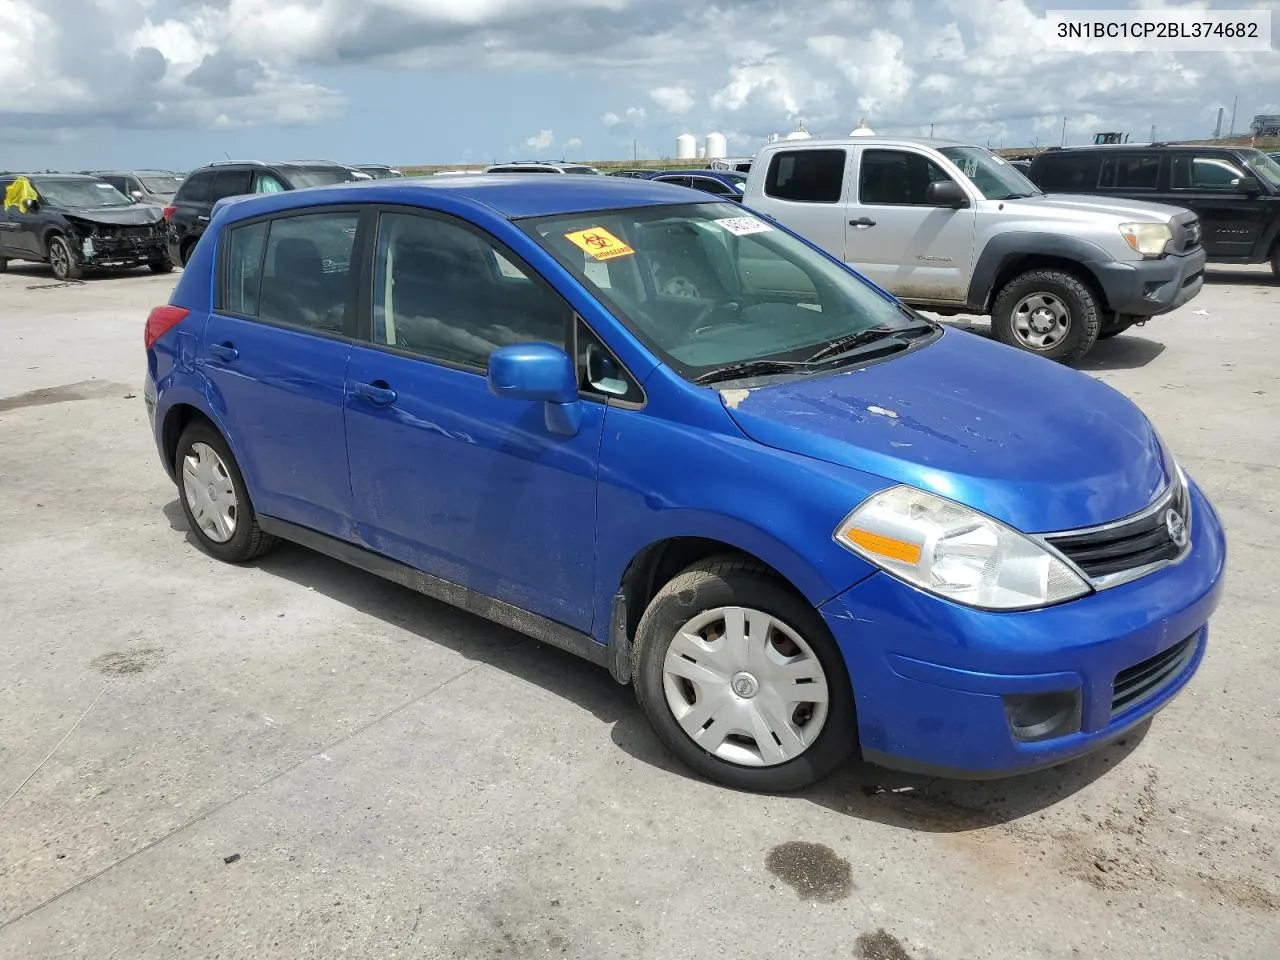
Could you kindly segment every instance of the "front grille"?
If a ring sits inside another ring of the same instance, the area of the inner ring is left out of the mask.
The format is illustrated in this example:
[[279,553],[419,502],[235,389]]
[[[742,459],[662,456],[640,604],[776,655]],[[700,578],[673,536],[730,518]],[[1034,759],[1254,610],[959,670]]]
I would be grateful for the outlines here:
[[1157,695],[1173,682],[1195,655],[1200,632],[1198,631],[1166,650],[1120,672],[1114,680],[1111,710],[1113,716],[1135,707]]
[[[1073,562],[1082,572],[1095,581],[1139,570],[1161,562],[1177,559],[1189,542],[1190,522],[1188,492],[1179,475],[1174,483],[1151,507],[1130,519],[1096,528],[1047,536],[1045,540]],[[1170,521],[1170,511],[1175,512],[1187,537],[1179,544],[1173,537],[1178,521]]]

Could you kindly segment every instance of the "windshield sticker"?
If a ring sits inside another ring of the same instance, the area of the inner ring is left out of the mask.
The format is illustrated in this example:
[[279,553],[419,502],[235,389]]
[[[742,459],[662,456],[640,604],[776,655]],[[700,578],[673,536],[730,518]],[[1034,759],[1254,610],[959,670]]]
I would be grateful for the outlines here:
[[735,236],[742,236],[772,231],[772,227],[757,218],[751,217],[738,217],[714,220],[714,223]]
[[595,260],[602,261],[633,254],[633,249],[606,230],[600,227],[594,227],[565,234],[565,238],[574,244]]

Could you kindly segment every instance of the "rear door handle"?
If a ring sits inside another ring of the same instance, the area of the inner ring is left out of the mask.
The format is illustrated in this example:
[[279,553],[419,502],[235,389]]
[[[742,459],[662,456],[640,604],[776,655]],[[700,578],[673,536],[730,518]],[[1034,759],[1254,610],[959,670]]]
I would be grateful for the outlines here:
[[384,382],[379,381],[372,383],[358,382],[353,384],[354,393],[377,406],[386,406],[392,404],[397,399],[397,393]]
[[215,344],[209,345],[209,351],[211,355],[224,361],[230,362],[236,360],[239,355],[239,350],[229,343]]
[[849,221],[849,225],[857,227],[872,227],[876,225],[876,222],[868,217],[861,217]]

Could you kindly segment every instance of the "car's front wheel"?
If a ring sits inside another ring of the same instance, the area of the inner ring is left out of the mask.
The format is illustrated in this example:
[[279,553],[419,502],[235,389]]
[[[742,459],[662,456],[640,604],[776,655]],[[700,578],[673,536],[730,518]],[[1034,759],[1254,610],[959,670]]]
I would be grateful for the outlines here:
[[157,274],[163,274],[173,272],[174,265],[167,255],[153,260],[148,263],[150,271]]
[[225,440],[211,424],[203,420],[196,420],[185,429],[178,442],[175,460],[181,505],[191,531],[202,548],[216,558],[233,563],[244,562],[262,554],[274,545],[275,539],[261,530],[240,470]]
[[67,281],[79,279],[83,273],[83,269],[66,238],[60,235],[56,235],[50,239],[48,246],[48,260],[55,278],[61,281]]
[[730,556],[714,558],[688,568],[660,589],[642,616],[635,639],[633,680],[638,700],[662,741],[681,761],[708,778],[735,788],[768,792],[795,790],[821,779],[850,757],[857,743],[852,689],[843,657],[819,613],[771,573],[750,560]]
[[1097,297],[1087,285],[1071,273],[1055,269],[1036,269],[1014,276],[1000,291],[993,305],[992,322],[993,333],[1001,342],[1062,363],[1071,363],[1083,357],[1097,340],[1101,324],[1101,312]]

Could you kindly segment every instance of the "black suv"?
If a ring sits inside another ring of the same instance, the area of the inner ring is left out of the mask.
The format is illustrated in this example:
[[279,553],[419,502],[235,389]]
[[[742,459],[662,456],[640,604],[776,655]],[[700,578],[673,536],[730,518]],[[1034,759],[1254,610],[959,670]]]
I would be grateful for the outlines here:
[[162,209],[157,205],[135,202],[104,181],[92,176],[60,174],[38,175],[0,174],[0,271],[6,270],[9,259],[48,263],[58,280],[77,280],[86,269],[147,266],[160,274],[173,269],[166,251]]
[[1157,144],[1051,148],[1033,158],[1028,177],[1046,193],[1093,194],[1169,204],[1193,210],[1199,218],[1208,261],[1223,263],[1269,263],[1280,279],[1280,163],[1255,148]]
[[168,247],[170,258],[185,266],[197,241],[204,232],[216,202],[229,197],[259,193],[272,193],[370,179],[369,175],[343,165],[326,161],[300,161],[272,163],[253,161],[217,162],[191,172],[182,183],[169,206],[164,208],[164,217],[168,224]]

